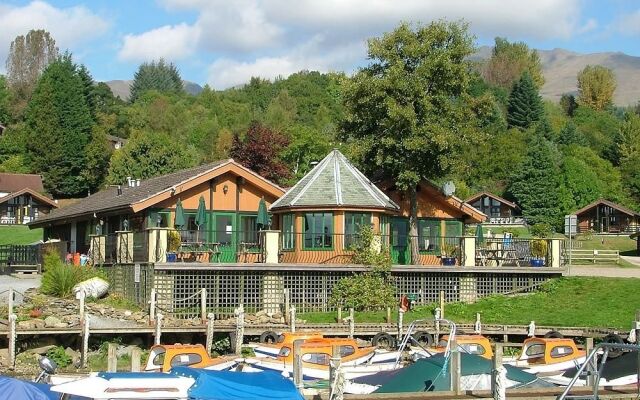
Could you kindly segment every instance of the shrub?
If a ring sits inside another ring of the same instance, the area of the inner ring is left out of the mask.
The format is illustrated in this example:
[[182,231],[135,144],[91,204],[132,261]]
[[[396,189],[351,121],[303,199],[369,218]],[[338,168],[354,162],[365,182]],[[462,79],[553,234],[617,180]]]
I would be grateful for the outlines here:
[[552,236],[554,232],[552,227],[550,224],[546,223],[537,223],[532,226],[530,231],[532,235],[532,236],[540,238],[547,238]]
[[449,243],[444,243],[441,247],[441,256],[444,257],[455,257],[456,252],[457,250],[457,246],[453,244]]
[[63,368],[71,364],[72,363],[72,359],[65,351],[64,347],[60,346],[56,346],[47,351],[46,356],[52,360],[56,363],[58,367]]
[[178,231],[174,230],[170,230],[168,231],[167,244],[167,251],[170,252],[175,253],[179,249],[181,241],[180,233]]
[[547,241],[542,239],[535,239],[537,240],[532,240],[530,246],[530,251],[533,257],[539,259],[543,259],[546,257],[548,248]]
[[40,291],[45,294],[53,295],[62,298],[69,297],[73,294],[72,290],[75,285],[83,281],[97,276],[105,279],[104,275],[98,270],[89,266],[76,266],[63,263],[56,252],[47,252],[44,257],[44,272],[41,283]]

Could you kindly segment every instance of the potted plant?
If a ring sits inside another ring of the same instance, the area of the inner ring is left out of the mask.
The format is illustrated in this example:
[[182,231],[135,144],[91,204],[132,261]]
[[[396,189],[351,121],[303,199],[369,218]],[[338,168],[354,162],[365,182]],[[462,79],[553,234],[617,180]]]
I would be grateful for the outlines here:
[[545,259],[547,255],[548,246],[546,239],[535,239],[530,242],[530,250],[532,257],[529,264],[533,267],[540,267],[544,266]]
[[456,262],[456,254],[457,248],[454,244],[448,243],[444,243],[441,247],[441,260],[443,265],[448,266],[454,266]]
[[167,236],[167,262],[176,262],[177,258],[177,252],[179,248],[181,243],[181,239],[180,234],[177,230],[169,230]]

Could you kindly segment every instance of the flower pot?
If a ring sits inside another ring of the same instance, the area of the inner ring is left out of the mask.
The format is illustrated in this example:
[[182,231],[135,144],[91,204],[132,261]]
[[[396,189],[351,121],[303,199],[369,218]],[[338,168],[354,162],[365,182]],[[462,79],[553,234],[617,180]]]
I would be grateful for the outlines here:
[[177,260],[177,254],[175,253],[169,253],[168,251],[167,255],[166,260],[167,258],[167,262],[176,262]]
[[534,258],[530,260],[530,266],[533,267],[543,267],[544,265],[544,259]]
[[445,256],[441,257],[442,265],[447,266],[455,266],[456,262],[456,258],[454,257],[443,257]]

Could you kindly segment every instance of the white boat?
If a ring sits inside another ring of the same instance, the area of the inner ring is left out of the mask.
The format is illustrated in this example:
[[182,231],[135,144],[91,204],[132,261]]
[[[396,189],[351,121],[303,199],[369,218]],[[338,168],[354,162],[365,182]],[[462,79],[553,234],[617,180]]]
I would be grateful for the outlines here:
[[127,399],[154,399],[161,400],[170,399],[179,400],[188,400],[188,391],[195,382],[194,378],[171,375],[163,373],[102,373],[97,376],[90,377],[53,386],[50,390],[58,393],[84,397],[96,400]]
[[586,361],[586,353],[582,350],[578,350],[573,339],[563,338],[542,338],[534,337],[525,340],[521,354],[516,358],[503,358],[504,363],[522,368],[527,373],[548,375],[554,373],[559,374],[568,369],[578,367]]

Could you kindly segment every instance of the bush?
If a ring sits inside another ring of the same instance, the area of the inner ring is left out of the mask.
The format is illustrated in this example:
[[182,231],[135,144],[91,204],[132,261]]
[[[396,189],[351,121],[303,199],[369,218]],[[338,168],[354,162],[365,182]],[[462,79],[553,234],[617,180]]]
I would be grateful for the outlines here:
[[554,231],[551,225],[547,223],[537,223],[532,226],[530,231],[532,235],[532,236],[540,238],[548,238],[552,236],[554,232]]
[[62,368],[66,367],[72,363],[72,359],[65,351],[64,347],[60,346],[57,346],[50,349],[45,355],[56,363],[58,367]]
[[531,242],[530,247],[530,251],[533,257],[538,259],[542,259],[546,258],[548,246],[546,240],[542,239],[537,239],[532,241]]
[[181,243],[181,239],[180,234],[178,231],[174,230],[170,230],[168,231],[167,246],[167,251],[169,252],[176,253],[179,248]]
[[76,266],[63,263],[59,256],[56,252],[47,252],[44,257],[44,272],[41,283],[40,291],[45,294],[52,295],[63,298],[69,297],[73,294],[72,290],[75,285],[85,280],[95,277],[99,277],[105,280],[105,276],[98,270],[92,267],[86,266]]

